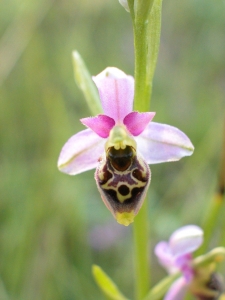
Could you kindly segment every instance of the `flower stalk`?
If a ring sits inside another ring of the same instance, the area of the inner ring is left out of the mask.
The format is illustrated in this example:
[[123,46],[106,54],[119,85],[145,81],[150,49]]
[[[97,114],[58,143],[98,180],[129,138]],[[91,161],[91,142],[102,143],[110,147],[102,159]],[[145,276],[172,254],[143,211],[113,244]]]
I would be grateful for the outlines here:
[[135,57],[135,91],[134,106],[135,110],[143,111],[147,111],[149,110],[152,91],[152,82],[153,78],[158,55],[159,45],[160,41],[161,21],[161,8],[162,0],[157,0],[153,1],[146,1],[148,5],[142,1],[138,1],[136,13],[133,20],[134,41]]
[[[217,187],[215,192],[211,199],[204,219],[203,222],[202,228],[204,229],[205,235],[204,243],[197,253],[198,255],[206,252],[212,236],[218,224],[217,220],[219,216],[223,214],[225,205],[224,207],[225,198],[224,200],[225,190],[225,123],[224,121],[223,136],[223,140],[221,157],[220,170],[218,178]],[[221,244],[225,243],[224,242],[224,237],[222,237]]]
[[135,23],[134,37],[135,53],[135,95],[134,106],[136,110],[143,111],[147,111],[150,105],[151,89],[151,84],[147,79],[147,43],[146,37],[147,33],[147,23],[139,22],[140,23]]
[[[147,111],[149,110],[152,91],[152,83],[159,47],[161,23],[161,0],[142,1],[138,0],[136,7],[133,1],[128,1],[133,22],[133,23],[135,58],[135,84],[134,109],[140,111]],[[146,200],[134,224],[134,245],[135,265],[136,275],[135,279],[136,285],[136,296],[138,300],[143,299],[150,287],[150,273],[149,244],[149,233],[150,229],[148,217],[148,205]]]
[[148,205],[147,201],[145,201],[138,215],[135,220],[134,225],[133,232],[134,250],[135,268],[136,274],[135,278],[136,288],[136,299],[143,299],[146,295],[150,288],[150,265],[149,252],[150,254],[149,247],[149,229],[148,212]]

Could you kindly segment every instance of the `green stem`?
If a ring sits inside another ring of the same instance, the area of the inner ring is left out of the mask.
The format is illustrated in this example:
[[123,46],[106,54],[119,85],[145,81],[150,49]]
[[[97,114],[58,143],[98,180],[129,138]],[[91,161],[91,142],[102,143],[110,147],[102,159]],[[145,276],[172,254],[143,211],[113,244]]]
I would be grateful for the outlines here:
[[[221,196],[221,200],[223,203],[223,209],[221,212],[221,216],[224,212],[225,203],[225,135],[223,139],[222,152],[221,169],[219,178],[218,191],[219,192]],[[222,230],[221,239],[221,244],[224,245],[225,245],[225,234],[224,230]],[[222,229],[225,229],[225,222],[223,222],[222,227]],[[225,121],[224,123],[224,136],[225,134]]]
[[[134,110],[142,112],[149,111],[150,105],[150,101],[152,90],[152,81],[158,54],[159,43],[161,24],[161,0],[137,0],[136,4],[129,0],[129,4],[131,11],[133,24],[135,57],[135,85]],[[150,284],[150,273],[149,271],[150,267],[149,260],[150,255],[149,246],[149,231],[148,204],[146,200],[135,220],[134,225],[134,247],[136,278],[136,290],[137,300],[143,299],[149,290]]]
[[[134,242],[136,270],[136,294],[137,300],[143,299],[143,298],[147,293],[150,287],[149,257],[150,255],[149,248],[149,233],[148,210],[148,204],[146,200],[135,220],[134,225]],[[148,111],[150,104],[150,86],[146,84],[146,75],[147,53],[146,48],[147,50],[146,31],[147,29],[146,24],[141,23],[136,25],[134,31],[135,59],[135,90],[134,109],[140,111]],[[137,100],[141,99],[141,101]]]
[[217,221],[223,205],[223,198],[221,194],[219,193],[215,193],[215,194],[210,202],[202,227],[204,231],[204,241],[201,247],[197,250],[195,254],[197,256],[206,252],[207,250],[214,231],[217,226]]
[[134,34],[135,62],[135,85],[134,108],[135,110],[144,111],[149,111],[150,106],[150,102],[152,91],[152,82],[156,64],[157,60],[160,40],[161,24],[161,18],[162,0],[148,0],[150,1],[142,0],[136,0],[138,1],[136,12],[134,9],[134,17],[132,17],[133,22]]
[[134,226],[134,252],[135,262],[136,276],[135,280],[136,284],[136,297],[138,300],[143,298],[147,293],[149,291],[150,285],[149,259],[150,254],[149,247],[149,223],[148,218],[147,201],[145,201],[139,213],[135,219]]
[[135,58],[135,92],[134,105],[134,109],[140,111],[148,111],[150,106],[151,88],[152,85],[150,81],[148,81],[147,74],[147,67],[148,63],[147,58],[147,48],[148,48],[146,36],[147,34],[147,29],[148,25],[147,22],[140,21],[135,23],[134,36]]
[[[148,209],[148,205],[147,201],[145,201],[138,215],[135,219],[134,226],[134,251],[136,278],[135,277],[136,289],[136,299],[138,300],[143,299],[149,290],[150,286],[149,258],[150,254],[148,246],[149,242],[149,232]],[[135,63],[135,90],[134,109],[140,111],[148,111],[150,104],[150,91],[149,86],[146,85],[146,65],[147,61],[146,42],[145,35],[146,37],[146,25],[142,23],[138,24],[135,24],[134,29]],[[139,98],[142,101],[138,101]]]
[[[204,241],[202,247],[196,253],[196,255],[202,254],[202,253],[206,252],[214,231],[217,228],[219,216],[223,213],[224,202],[225,184],[225,137],[223,138],[222,153],[221,158],[220,171],[218,179],[217,189],[209,204],[209,205],[205,218],[204,218],[202,227],[204,230]],[[224,131],[223,131],[225,134],[225,122],[224,125]],[[223,242],[223,237],[222,240]]]
[[134,34],[135,63],[135,86],[134,105],[134,109],[140,111],[148,111],[150,107],[150,100],[152,88],[152,83],[148,75],[147,71],[149,68],[151,63],[148,58],[148,53],[149,43],[148,45],[149,38],[148,34],[150,34],[148,25],[149,23],[149,17],[153,2],[153,0],[144,1],[142,0],[137,0],[137,5],[135,13]]

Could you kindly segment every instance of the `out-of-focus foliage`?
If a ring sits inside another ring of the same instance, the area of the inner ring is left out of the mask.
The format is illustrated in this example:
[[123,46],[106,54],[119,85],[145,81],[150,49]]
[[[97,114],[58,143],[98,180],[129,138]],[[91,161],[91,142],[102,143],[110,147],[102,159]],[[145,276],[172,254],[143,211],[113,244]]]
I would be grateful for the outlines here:
[[[116,66],[128,73],[133,74],[133,40],[130,16],[116,0],[77,1],[47,0],[1,0],[0,8],[0,190],[0,300],[41,300],[103,299],[91,276],[91,264],[95,263],[102,266],[127,296],[132,297],[132,262],[131,229],[117,225],[102,203],[93,179],[93,170],[72,178],[60,173],[55,166],[62,146],[70,136],[83,128],[78,119],[90,115],[82,94],[74,82],[71,52],[76,49],[81,53],[91,73],[95,75],[108,66]],[[152,246],[162,238],[167,238],[174,229],[189,223],[200,224],[216,185],[222,141],[225,106],[225,40],[224,36],[225,20],[224,15],[225,1],[196,0],[174,1],[170,0],[163,3],[162,32],[160,51],[154,82],[151,110],[157,112],[155,121],[173,125],[181,129],[190,137],[196,148],[194,155],[178,162],[152,166],[152,181],[149,194],[149,211],[152,227]],[[164,273],[155,271],[159,267],[154,263],[154,281]],[[217,246],[216,236],[212,245]]]

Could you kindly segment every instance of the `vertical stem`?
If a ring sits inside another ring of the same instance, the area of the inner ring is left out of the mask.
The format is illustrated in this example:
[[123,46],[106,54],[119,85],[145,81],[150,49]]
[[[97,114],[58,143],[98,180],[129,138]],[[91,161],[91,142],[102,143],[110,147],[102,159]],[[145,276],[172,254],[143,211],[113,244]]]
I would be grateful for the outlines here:
[[[136,299],[139,300],[144,298],[148,292],[150,288],[149,255],[150,257],[149,246],[149,233],[148,210],[148,204],[146,199],[139,213],[135,219],[134,224],[134,251],[136,278],[135,277],[136,289]],[[140,111],[148,111],[150,104],[150,88],[146,81],[147,48],[146,35],[146,24],[142,23],[136,24],[134,31],[135,60],[135,90],[134,109]]]
[[199,254],[204,254],[208,249],[208,247],[214,231],[217,225],[217,221],[223,205],[223,194],[219,193],[216,192],[212,198],[209,205],[205,219],[203,223],[202,227],[204,230],[204,241],[200,249],[195,253],[197,257]]
[[148,218],[147,201],[145,201],[139,213],[135,219],[134,226],[134,250],[135,262],[136,276],[135,280],[136,284],[136,298],[139,300],[144,298],[148,292],[150,287],[150,281],[149,262],[149,258],[150,254],[149,249],[149,225]]
[[[161,0],[136,0],[132,10],[132,0],[128,0],[131,11],[133,24],[135,57],[135,85],[134,110],[142,112],[149,111],[152,88],[152,80],[158,53],[161,24]],[[146,200],[134,222],[134,247],[136,278],[136,290],[137,300],[140,300],[144,298],[148,292],[150,287],[150,267],[149,234],[150,228],[148,214],[148,203]]]
[[[222,153],[221,168],[219,178],[218,188],[218,192],[221,196],[221,201],[223,206],[223,210],[221,211],[222,215],[224,213],[225,199],[225,119],[224,121],[224,125],[223,138]],[[221,243],[221,245],[225,246],[225,235],[224,231],[225,227],[225,221],[222,225]]]
[[[208,208],[207,213],[203,222],[204,236],[204,242],[202,246],[196,254],[198,255],[206,252],[214,231],[217,226],[217,221],[219,216],[223,210],[224,203],[225,183],[225,135],[224,136],[223,134],[222,154],[221,158],[220,171],[218,180],[217,189],[210,202]],[[223,129],[224,135],[225,133],[225,122],[224,124],[224,131]]]
[[223,138],[222,152],[221,163],[221,168],[220,172],[218,188],[218,191],[223,197],[225,193],[225,121],[224,119],[224,123]]
[[148,64],[147,59],[147,49],[148,45],[147,44],[146,34],[147,28],[147,22],[140,22],[135,25],[134,35],[135,58],[135,92],[134,105],[134,109],[140,111],[148,111],[150,106],[151,88],[152,82],[148,81],[147,72],[147,68]]

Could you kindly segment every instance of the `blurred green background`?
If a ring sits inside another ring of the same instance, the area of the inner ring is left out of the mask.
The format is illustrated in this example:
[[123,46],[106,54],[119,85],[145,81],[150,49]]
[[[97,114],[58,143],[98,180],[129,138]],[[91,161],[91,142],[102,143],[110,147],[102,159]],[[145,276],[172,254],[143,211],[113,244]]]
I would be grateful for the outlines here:
[[[81,94],[74,81],[71,54],[75,49],[80,52],[92,74],[96,75],[108,66],[115,66],[133,75],[134,65],[132,27],[129,14],[120,6],[117,0],[31,0],[0,0],[0,144],[0,300],[56,300],[103,299],[91,275],[91,264],[99,264],[115,280],[126,295],[132,298],[133,292],[132,225],[128,228],[116,224],[111,215],[102,202],[94,181],[92,171],[73,177],[60,173],[56,166],[59,153],[63,145],[70,136],[83,128],[78,119],[91,115]],[[196,149],[192,157],[185,158],[179,162],[151,166],[152,180],[148,197],[151,223],[151,247],[163,238],[167,239],[174,229],[186,224],[200,224],[210,200],[215,190],[220,164],[225,102],[225,2],[221,0],[215,2],[208,0],[188,0],[182,1],[168,0],[163,3],[162,35],[158,63],[155,75],[151,111],[156,111],[155,121],[172,125],[181,129],[190,137]],[[152,266],[154,283],[166,273],[156,263],[154,256],[150,251],[154,261]],[[217,246],[220,234],[225,231],[225,225],[221,218],[217,232],[211,246]]]

